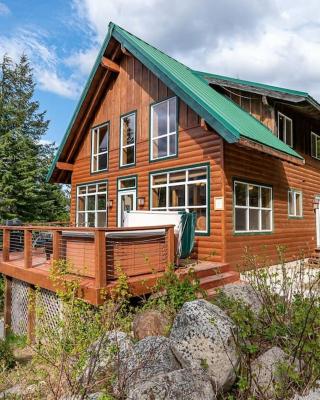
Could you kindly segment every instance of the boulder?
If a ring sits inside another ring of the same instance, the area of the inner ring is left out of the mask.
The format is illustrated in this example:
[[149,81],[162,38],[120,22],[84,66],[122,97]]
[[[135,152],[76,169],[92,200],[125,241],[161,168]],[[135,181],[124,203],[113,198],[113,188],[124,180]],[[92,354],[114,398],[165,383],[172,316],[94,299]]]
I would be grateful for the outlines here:
[[242,302],[250,308],[256,316],[261,310],[262,306],[261,302],[254,289],[251,285],[247,283],[242,282],[240,283],[232,284],[228,284],[224,286],[221,290],[223,294],[234,299]]
[[141,383],[136,386],[129,392],[128,399],[133,400],[212,400],[216,399],[216,394],[208,376],[204,370],[196,369],[182,369],[164,374],[160,374],[150,378],[148,381]]
[[92,344],[88,350],[89,354],[89,358],[81,376],[79,377],[79,381],[85,383],[89,379],[102,373],[108,368],[113,367],[113,360],[115,356],[120,359],[123,359],[129,355],[133,347],[133,344],[130,336],[124,332],[118,331],[111,331],[106,333],[104,337],[97,340]]
[[[263,393],[265,397],[271,400],[276,398],[276,387],[281,381],[281,377],[279,373],[279,366],[284,363],[291,363],[290,357],[279,347],[273,347],[262,354],[256,359],[251,363],[251,373],[252,375],[251,392],[254,396]],[[299,363],[296,359],[295,365],[295,369],[299,371]]]
[[[320,398],[320,388],[318,388],[311,390],[308,394],[304,395],[300,395],[296,394],[292,400],[319,400]],[[318,382],[317,382],[318,384],[320,383]]]
[[148,310],[135,316],[133,323],[133,332],[136,339],[140,340],[148,336],[160,336],[165,335],[168,328],[170,324],[170,320],[162,313],[156,310]]
[[216,382],[218,389],[224,391],[228,390],[233,384],[236,378],[236,370],[239,359],[237,353],[232,331],[234,327],[230,318],[218,307],[204,300],[198,300],[185,303],[176,317],[170,335],[170,339],[173,345],[172,348],[177,358],[184,368],[205,368],[212,381]]
[[170,341],[167,338],[159,336],[149,336],[135,344],[130,355],[120,359],[120,363],[118,387],[117,392],[126,392],[138,383],[149,380],[149,378],[159,374],[164,374],[181,368],[181,366],[174,355]]

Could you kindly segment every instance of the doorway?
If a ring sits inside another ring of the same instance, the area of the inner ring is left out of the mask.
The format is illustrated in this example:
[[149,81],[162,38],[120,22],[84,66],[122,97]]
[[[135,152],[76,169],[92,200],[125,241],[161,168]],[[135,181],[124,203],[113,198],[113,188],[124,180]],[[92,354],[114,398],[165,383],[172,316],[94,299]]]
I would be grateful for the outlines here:
[[132,189],[128,190],[118,191],[118,227],[123,227],[124,225],[125,212],[128,211],[136,210],[136,189]]

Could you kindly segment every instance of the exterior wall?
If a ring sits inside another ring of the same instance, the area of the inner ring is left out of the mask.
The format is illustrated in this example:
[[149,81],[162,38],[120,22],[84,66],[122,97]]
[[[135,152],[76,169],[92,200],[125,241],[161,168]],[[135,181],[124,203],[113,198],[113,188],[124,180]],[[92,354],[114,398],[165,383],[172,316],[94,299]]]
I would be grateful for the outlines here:
[[[298,166],[278,160],[272,157],[254,152],[236,145],[225,145],[225,151],[226,210],[226,261],[231,263],[235,267],[240,264],[245,252],[245,247],[249,248],[251,254],[259,255],[261,260],[266,256],[271,264],[278,261],[276,247],[281,245],[286,247],[285,256],[289,259],[298,259],[305,255],[309,257],[316,246],[316,236],[315,213],[313,209],[313,202],[315,195],[320,193],[320,163],[306,156],[306,166]],[[234,234],[233,201],[233,182],[235,178],[246,181],[270,185],[273,189],[273,233],[243,234]],[[295,219],[288,217],[288,188],[293,188],[301,190],[303,194],[303,218]]]
[[[108,183],[108,199],[113,201],[113,206],[108,211],[108,227],[117,227],[117,178],[133,175],[137,175],[138,181],[137,195],[145,197],[145,206],[141,210],[149,208],[149,173],[161,170],[203,163],[210,163],[210,236],[198,236],[195,251],[195,257],[206,258],[214,254],[210,259],[217,261],[223,261],[223,216],[221,211],[213,211],[214,196],[223,196],[222,149],[223,144],[221,138],[213,132],[206,131],[200,125],[200,119],[194,112],[181,101],[179,101],[178,112],[179,117],[178,148],[178,157],[154,162],[149,162],[149,124],[150,104],[173,95],[171,91],[145,67],[133,57],[124,56],[122,59],[120,72],[111,85],[92,120],[91,127],[110,120],[109,161],[109,167],[107,172],[90,174],[91,131],[88,131],[76,158],[72,178],[71,222],[75,222],[76,200],[76,186],[81,183],[86,183],[106,179]],[[136,166],[128,168],[119,168],[120,116],[137,109],[137,121]]]

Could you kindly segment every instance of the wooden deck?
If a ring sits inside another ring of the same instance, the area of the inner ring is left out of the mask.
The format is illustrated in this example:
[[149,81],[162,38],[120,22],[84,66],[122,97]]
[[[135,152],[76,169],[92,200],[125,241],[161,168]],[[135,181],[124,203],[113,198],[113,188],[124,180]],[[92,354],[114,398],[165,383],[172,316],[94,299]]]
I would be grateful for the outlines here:
[[[50,277],[50,270],[55,260],[64,260],[69,264],[70,272],[65,279],[77,279],[79,283],[79,297],[95,305],[102,304],[101,291],[108,293],[115,287],[119,270],[127,274],[130,292],[136,296],[143,295],[151,292],[158,279],[163,275],[168,266],[175,263],[175,245],[173,225],[160,227],[114,229],[50,227],[0,227],[2,248],[0,252],[0,272],[7,276],[53,291],[57,290]],[[201,286],[209,292],[213,290],[218,286],[238,280],[239,274],[231,270],[228,264],[201,261],[177,268],[176,272],[181,278],[187,274],[189,269],[193,268],[200,281]]]

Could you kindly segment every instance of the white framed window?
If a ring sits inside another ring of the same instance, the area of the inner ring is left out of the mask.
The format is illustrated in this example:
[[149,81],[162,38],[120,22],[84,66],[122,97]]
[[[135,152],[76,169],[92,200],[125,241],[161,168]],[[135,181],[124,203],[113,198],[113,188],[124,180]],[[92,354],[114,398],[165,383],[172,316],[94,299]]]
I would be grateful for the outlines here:
[[278,113],[278,138],[289,146],[293,148],[293,124],[292,119],[279,112]]
[[136,187],[136,183],[137,179],[136,176],[131,176],[129,177],[123,178],[119,178],[118,181],[118,190],[124,190],[135,189]]
[[151,160],[156,160],[174,156],[177,154],[177,97],[172,97],[172,98],[162,101],[151,106],[151,133],[150,142]]
[[208,196],[209,198],[208,187],[209,171],[208,166],[195,167],[154,173],[151,174],[151,185],[150,189],[151,209],[157,211],[187,211],[196,213],[196,233],[208,233],[209,229],[209,213]]
[[288,213],[289,217],[302,217],[303,213],[302,192],[294,189],[290,189],[288,192]]
[[317,134],[313,132],[311,132],[311,156],[320,160],[320,135]]
[[120,166],[129,166],[135,164],[136,152],[136,112],[132,112],[121,117],[120,130]]
[[76,222],[77,226],[90,227],[107,227],[107,182],[96,182],[98,183],[86,184],[77,186],[77,207]]
[[259,232],[271,232],[273,228],[272,215],[273,215],[272,194],[272,187],[238,181],[234,181],[234,228],[236,233]]
[[108,169],[108,157],[109,135],[109,123],[105,123],[105,124],[92,128],[92,137],[91,160],[91,172],[99,172],[104,171]]

